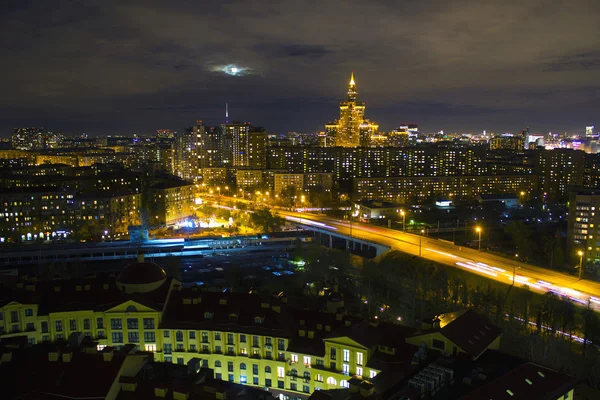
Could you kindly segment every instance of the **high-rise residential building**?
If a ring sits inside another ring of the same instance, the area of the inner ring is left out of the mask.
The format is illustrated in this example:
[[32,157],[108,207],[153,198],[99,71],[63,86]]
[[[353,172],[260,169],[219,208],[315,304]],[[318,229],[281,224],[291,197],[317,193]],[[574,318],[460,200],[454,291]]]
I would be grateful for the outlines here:
[[198,124],[193,129],[189,129],[177,136],[175,144],[175,159],[174,166],[176,175],[183,179],[193,181],[197,181],[198,163],[196,148],[196,139],[197,133],[194,131],[198,129]]
[[570,189],[582,186],[583,182],[584,163],[585,155],[583,151],[568,149],[543,150],[536,150],[537,155],[536,172],[539,178],[539,190],[547,199],[566,199]]
[[223,166],[223,131],[221,127],[204,127],[199,120],[200,124],[195,127],[194,131],[196,135],[196,149],[198,160],[198,164],[199,168],[215,168]]
[[596,189],[576,189],[570,193],[569,212],[567,235],[567,260],[577,257],[577,251],[583,251],[582,262],[586,264],[592,263],[596,264],[600,263],[600,242],[598,238],[600,237],[600,190]]
[[261,127],[253,127],[250,123],[245,123],[233,122],[235,123],[223,125],[225,132],[226,140],[231,142],[231,147],[225,144],[224,149],[231,149],[231,164],[225,165],[235,167],[266,168],[266,157],[267,135],[266,130]]
[[151,226],[157,226],[174,224],[194,215],[195,195],[195,186],[184,182],[164,182],[152,186],[148,191],[150,210]]
[[378,125],[369,121],[364,119],[365,109],[365,102],[357,102],[357,91],[353,73],[352,73],[348,89],[346,101],[340,102],[340,118],[334,122],[326,124],[325,128],[325,133],[327,146],[355,147],[362,146],[370,146],[371,142],[370,137],[378,133]]

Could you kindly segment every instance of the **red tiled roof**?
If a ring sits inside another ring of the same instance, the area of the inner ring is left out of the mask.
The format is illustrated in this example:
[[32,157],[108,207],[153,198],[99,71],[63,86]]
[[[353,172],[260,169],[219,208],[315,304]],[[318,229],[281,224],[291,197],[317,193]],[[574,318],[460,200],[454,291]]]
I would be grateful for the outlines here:
[[526,400],[553,400],[559,398],[575,387],[576,379],[572,377],[546,368],[532,363],[525,363],[519,367],[496,379],[465,396],[465,400],[517,400],[521,399]]

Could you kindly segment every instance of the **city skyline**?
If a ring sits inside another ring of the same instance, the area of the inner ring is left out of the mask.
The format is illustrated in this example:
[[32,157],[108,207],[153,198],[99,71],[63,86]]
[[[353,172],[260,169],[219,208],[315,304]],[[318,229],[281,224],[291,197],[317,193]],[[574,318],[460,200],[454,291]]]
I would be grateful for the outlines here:
[[[351,3],[334,1],[308,7],[285,1],[269,8],[247,3],[176,5],[157,2],[143,7],[127,1],[109,9],[101,2],[89,2],[85,5],[45,5],[12,1],[3,3],[0,20],[6,32],[0,41],[4,56],[3,71],[5,87],[0,98],[0,135],[7,138],[15,127],[40,125],[67,133],[141,133],[163,128],[183,129],[198,118],[213,126],[225,121],[225,103],[229,104],[230,120],[249,121],[274,133],[320,131],[336,109],[351,71],[355,72],[361,88],[361,99],[369,104],[369,117],[380,123],[382,131],[390,131],[402,123],[415,122],[426,130],[516,132],[528,126],[537,132],[583,132],[585,125],[599,125],[594,119],[599,103],[597,82],[600,75],[598,27],[594,19],[600,5],[586,0],[565,3],[536,1],[517,5],[501,4],[487,5],[472,1],[448,4],[432,0],[418,3],[404,2]],[[558,18],[570,32],[555,28]],[[348,29],[348,25],[361,25],[363,29]]]

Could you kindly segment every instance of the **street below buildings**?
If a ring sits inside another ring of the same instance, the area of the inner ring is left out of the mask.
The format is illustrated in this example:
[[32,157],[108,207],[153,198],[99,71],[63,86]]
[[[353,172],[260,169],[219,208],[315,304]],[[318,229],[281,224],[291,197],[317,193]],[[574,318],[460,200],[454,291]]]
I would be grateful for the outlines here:
[[589,301],[594,309],[600,310],[600,283],[586,280],[580,280],[576,277],[518,261],[464,247],[457,246],[450,242],[376,226],[355,222],[342,221],[319,214],[275,210],[281,217],[306,220],[306,225],[310,226],[311,221],[317,223],[320,229],[330,230],[335,233],[388,246],[392,249],[417,256],[450,266],[466,270],[484,277],[508,284],[513,284],[513,275],[515,285],[522,286],[527,285],[531,290],[541,293],[552,292],[560,296],[565,297],[582,306],[587,305]]

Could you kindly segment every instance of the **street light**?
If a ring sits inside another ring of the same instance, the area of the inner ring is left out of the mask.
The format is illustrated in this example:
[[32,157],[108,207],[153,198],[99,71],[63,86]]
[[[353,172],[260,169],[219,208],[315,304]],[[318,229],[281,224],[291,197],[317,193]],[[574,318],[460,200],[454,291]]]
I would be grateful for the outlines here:
[[406,214],[404,210],[400,210],[400,214],[402,215],[403,221],[403,233],[405,230],[405,220]]
[[583,258],[584,252],[580,250],[579,249],[578,254],[580,258],[579,263],[579,280],[581,280],[583,276],[582,260]]
[[481,251],[481,238],[482,230],[480,226],[476,227],[476,232],[477,232],[479,237],[478,238],[478,251]]
[[419,241],[419,256],[423,255],[422,254],[422,238],[425,232],[425,231],[423,228],[421,231],[421,235]]
[[518,258],[518,254],[515,254],[515,263],[513,267],[513,280],[512,284],[514,287],[516,274],[516,269],[520,269],[522,267],[517,267],[516,263],[517,263]]

